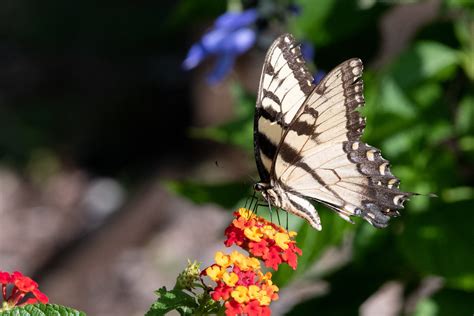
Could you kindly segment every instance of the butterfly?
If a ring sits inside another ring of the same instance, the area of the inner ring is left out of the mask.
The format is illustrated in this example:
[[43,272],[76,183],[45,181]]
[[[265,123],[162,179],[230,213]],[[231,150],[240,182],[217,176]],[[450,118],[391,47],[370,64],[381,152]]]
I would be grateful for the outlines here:
[[328,73],[318,84],[314,84],[313,78],[305,63],[299,46],[292,35],[284,34],[276,39],[267,52],[260,79],[254,119],[254,152],[260,180],[254,187],[269,204],[301,217],[308,221],[311,226],[318,230],[322,229],[320,217],[311,201],[316,201],[325,205],[332,209],[341,217],[350,222],[352,216],[361,217],[374,226],[379,228],[387,226],[390,218],[400,215],[399,210],[403,208],[403,203],[413,194],[399,190],[399,180],[390,171],[388,161],[381,157],[380,150],[360,141],[365,125],[365,120],[358,111],[364,104],[362,73],[363,65],[361,59],[353,58],[345,61]]

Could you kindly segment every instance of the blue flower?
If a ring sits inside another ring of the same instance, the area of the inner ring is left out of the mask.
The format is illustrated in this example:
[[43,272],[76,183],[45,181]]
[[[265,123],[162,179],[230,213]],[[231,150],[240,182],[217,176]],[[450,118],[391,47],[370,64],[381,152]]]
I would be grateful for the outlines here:
[[183,63],[183,68],[187,70],[194,68],[209,56],[216,56],[217,60],[214,68],[208,76],[208,82],[214,84],[223,79],[231,69],[237,56],[242,54],[249,50],[254,44],[256,39],[256,33],[252,26],[258,17],[258,12],[254,9],[249,9],[242,12],[228,12],[218,17],[215,22],[212,29],[203,36],[200,41],[194,44],[190,49],[186,58]]
[[317,72],[314,77],[314,80],[313,80],[315,84],[317,84],[326,76],[326,72],[325,72],[321,70],[317,71]]
[[303,41],[301,45],[301,51],[304,58],[307,62],[313,62],[315,51],[314,47],[311,43],[307,41]]

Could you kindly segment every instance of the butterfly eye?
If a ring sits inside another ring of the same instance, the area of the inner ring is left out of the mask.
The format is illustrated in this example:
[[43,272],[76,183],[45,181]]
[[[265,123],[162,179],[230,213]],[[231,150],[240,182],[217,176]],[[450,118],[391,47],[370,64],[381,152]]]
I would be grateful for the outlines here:
[[265,190],[266,186],[262,183],[256,183],[254,186],[254,190],[260,192]]

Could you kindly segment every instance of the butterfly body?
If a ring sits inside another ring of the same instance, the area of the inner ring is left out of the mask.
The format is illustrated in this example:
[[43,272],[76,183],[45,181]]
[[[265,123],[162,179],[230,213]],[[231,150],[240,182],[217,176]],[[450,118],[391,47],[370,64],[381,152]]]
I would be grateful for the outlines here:
[[315,85],[312,76],[306,66],[299,47],[290,34],[285,34],[276,39],[267,53],[262,72],[257,100],[254,127],[254,144],[257,167],[261,180],[255,187],[270,204],[306,219],[315,228],[321,231],[321,224],[317,211],[309,200],[315,200],[335,210],[339,216],[349,221],[351,216],[360,216],[376,227],[385,227],[392,216],[396,216],[410,194],[398,189],[399,180],[390,173],[388,161],[382,158],[379,150],[364,143],[360,139],[366,122],[357,110],[364,105],[362,74],[362,62],[358,58],[349,59],[333,69],[319,84]]

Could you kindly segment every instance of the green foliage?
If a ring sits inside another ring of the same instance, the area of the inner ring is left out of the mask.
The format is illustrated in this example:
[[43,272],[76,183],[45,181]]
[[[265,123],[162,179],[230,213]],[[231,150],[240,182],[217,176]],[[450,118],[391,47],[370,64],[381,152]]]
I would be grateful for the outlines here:
[[0,312],[0,316],[85,316],[86,314],[68,307],[63,306],[54,304],[34,304],[32,305],[27,305],[23,307],[16,307],[12,309],[6,311]]
[[194,311],[198,306],[194,298],[182,289],[176,289],[168,290],[164,287],[156,291],[156,293],[159,297],[157,301],[153,303],[150,309],[146,314],[146,316],[155,316],[164,315],[170,311],[176,310],[182,315],[193,315]]
[[[398,243],[400,250],[415,269],[422,275],[436,275],[444,277],[448,285],[456,288],[474,291],[474,257],[471,251],[474,245],[474,236],[472,229],[471,222],[465,220],[470,217],[472,204],[467,201],[447,204],[442,208],[435,208],[428,214],[424,213],[414,214],[407,219],[404,232],[399,236]],[[445,217],[448,212],[449,220]]]
[[471,315],[474,306],[472,298],[472,294],[457,290],[450,289],[446,289],[437,293],[432,297],[423,299],[417,306],[413,316],[431,316],[454,315]]
[[193,129],[191,131],[191,135],[198,138],[204,138],[213,140],[221,143],[239,146],[250,151],[253,147],[253,142],[252,138],[253,132],[253,118],[255,102],[255,98],[246,93],[238,84],[233,84],[231,91],[233,98],[236,103],[236,111],[234,120],[231,121],[222,125],[205,128]]
[[222,314],[222,306],[211,298],[209,292],[209,288],[199,281],[201,272],[199,263],[188,261],[188,265],[180,274],[173,289],[167,291],[166,287],[162,287],[155,292],[158,298],[151,306],[149,310],[145,315],[148,316],[162,316],[172,311],[176,311],[181,315],[197,315]]
[[354,226],[342,220],[330,210],[326,208],[318,207],[323,227],[323,229],[320,233],[308,225],[305,221],[298,219],[297,230],[298,234],[296,238],[298,247],[302,248],[303,254],[298,260],[298,268],[294,272],[290,267],[286,266],[281,267],[274,275],[274,282],[280,286],[284,286],[293,279],[304,274],[322,254],[332,246],[337,246],[348,231],[352,230]]
[[[383,67],[371,68],[371,58],[364,58],[365,69],[364,76],[366,105],[362,112],[367,119],[364,141],[381,149],[385,157],[393,163],[392,172],[401,179],[401,189],[422,194],[411,198],[400,218],[394,219],[388,228],[379,230],[357,220],[355,226],[347,223],[323,207],[317,206],[322,219],[323,231],[318,233],[301,220],[292,218],[290,228],[298,232],[297,241],[303,252],[297,271],[282,266],[274,275],[275,284],[284,286],[299,278],[323,279],[331,286],[327,295],[309,300],[295,307],[288,315],[312,314],[315,310],[322,315],[355,315],[364,301],[388,281],[400,282],[408,296],[428,276],[440,276],[444,281],[444,287],[432,296],[421,300],[416,308],[414,315],[462,315],[472,313],[472,298],[474,291],[472,213],[474,206],[473,170],[474,152],[474,8],[470,1],[451,0],[442,2],[436,16],[416,33],[399,54],[394,56]],[[371,56],[365,49],[379,50],[381,43],[373,43],[377,38],[376,30],[385,12],[391,9],[391,4],[377,1],[318,1],[300,0],[301,14],[290,21],[289,29],[300,39],[309,40],[316,45],[315,61],[319,68],[329,69],[344,59],[358,55]],[[223,125],[194,131],[194,135],[247,149],[252,156],[252,136],[254,96],[250,96],[234,85],[234,97],[237,113],[235,120]],[[228,192],[219,195],[217,188],[196,184],[192,190],[173,190],[200,202],[212,202],[234,206],[239,197]],[[348,262],[314,273],[312,269],[329,248],[340,247],[343,240],[350,242],[353,256]],[[242,187],[240,202],[248,192]],[[429,193],[435,193],[438,198],[428,198]],[[231,189],[228,183],[221,187]]]
[[243,183],[237,183],[233,182],[212,184],[205,184],[195,181],[169,181],[164,184],[168,190],[177,194],[185,197],[197,204],[214,203],[226,208],[234,207],[243,196],[249,192],[249,188],[247,184]]

